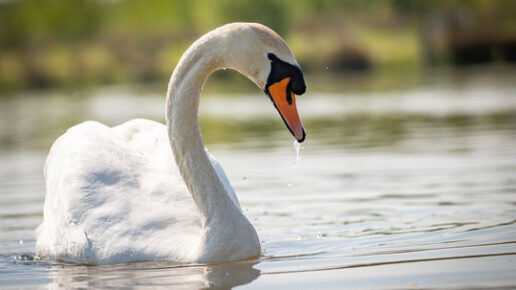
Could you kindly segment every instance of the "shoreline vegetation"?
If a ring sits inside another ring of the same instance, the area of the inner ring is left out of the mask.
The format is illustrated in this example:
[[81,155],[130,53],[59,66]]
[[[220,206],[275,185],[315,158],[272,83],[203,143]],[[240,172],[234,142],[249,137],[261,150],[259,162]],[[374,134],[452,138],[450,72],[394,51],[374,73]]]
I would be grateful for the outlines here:
[[[355,82],[365,83],[381,89],[398,86],[400,82],[417,82],[435,68],[473,67],[478,64],[514,65],[516,61],[516,19],[512,16],[516,8],[516,1],[507,0],[370,1],[240,1],[234,0],[214,1],[158,0],[146,1],[128,0],[112,1],[86,0],[66,1],[9,0],[0,2],[0,97],[17,91],[62,88],[68,89],[133,83],[142,84],[166,83],[182,53],[200,35],[225,23],[237,21],[256,21],[271,27],[283,36],[294,52],[308,79],[312,79],[319,90],[329,90],[343,84],[359,90],[361,85],[350,85]],[[215,92],[227,91],[228,83],[237,91],[247,90],[246,81],[236,74],[228,72],[216,73],[208,87]]]

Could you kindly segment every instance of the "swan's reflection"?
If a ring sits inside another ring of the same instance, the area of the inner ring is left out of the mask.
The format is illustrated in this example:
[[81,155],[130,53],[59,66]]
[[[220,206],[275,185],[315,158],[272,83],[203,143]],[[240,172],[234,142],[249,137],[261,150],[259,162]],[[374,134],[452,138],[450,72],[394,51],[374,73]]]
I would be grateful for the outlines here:
[[181,266],[170,262],[154,262],[136,263],[120,265],[102,266],[64,265],[54,265],[52,273],[52,281],[49,285],[49,289],[109,288],[136,288],[145,287],[173,289],[182,288],[192,289],[209,288],[230,288],[249,283],[254,280],[260,275],[260,271],[253,267],[258,261],[245,261],[212,265]]

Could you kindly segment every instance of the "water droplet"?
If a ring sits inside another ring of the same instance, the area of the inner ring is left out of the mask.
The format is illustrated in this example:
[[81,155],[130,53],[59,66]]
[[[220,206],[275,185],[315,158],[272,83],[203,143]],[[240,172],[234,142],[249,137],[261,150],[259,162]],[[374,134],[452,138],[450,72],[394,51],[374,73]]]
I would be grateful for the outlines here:
[[23,244],[25,242],[23,240],[19,240],[19,244]]
[[328,66],[326,66],[325,69],[328,70]]
[[293,168],[296,168],[297,164],[301,159],[300,154],[301,149],[303,148],[300,143],[296,140],[294,140],[293,145],[296,152],[296,158],[293,164]]

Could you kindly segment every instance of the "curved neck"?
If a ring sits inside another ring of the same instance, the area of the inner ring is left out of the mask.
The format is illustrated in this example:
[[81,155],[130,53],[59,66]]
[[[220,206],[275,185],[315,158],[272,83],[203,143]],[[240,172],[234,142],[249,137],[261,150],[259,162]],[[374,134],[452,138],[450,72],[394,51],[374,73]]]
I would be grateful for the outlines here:
[[205,227],[215,220],[222,220],[234,211],[239,211],[227,194],[217,173],[211,164],[202,140],[198,120],[198,110],[200,93],[206,80],[212,72],[223,67],[223,58],[216,54],[216,49],[210,49],[210,39],[201,38],[188,49],[179,62],[170,80],[167,95],[167,110],[166,115],[167,125],[170,142],[178,168],[200,212],[202,222]]

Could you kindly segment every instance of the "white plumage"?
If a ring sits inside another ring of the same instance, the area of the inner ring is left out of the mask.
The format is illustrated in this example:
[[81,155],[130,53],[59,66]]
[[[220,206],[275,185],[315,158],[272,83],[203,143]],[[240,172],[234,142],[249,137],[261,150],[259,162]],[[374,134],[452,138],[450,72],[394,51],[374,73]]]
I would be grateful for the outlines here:
[[153,121],[137,119],[112,128],[90,121],[74,126],[56,140],[51,149],[45,166],[46,194],[43,222],[37,230],[36,255],[46,258],[93,264],[109,264],[148,260],[171,260],[181,262],[216,262],[258,257],[261,252],[259,240],[253,227],[241,212],[236,196],[221,167],[205,150],[198,125],[197,114],[200,91],[207,77],[215,70],[226,67],[238,70],[263,88],[270,69],[265,53],[272,51],[285,59],[296,62],[287,47],[275,33],[258,24],[237,23],[224,26],[207,34],[192,45],[181,59],[171,78],[167,95],[167,126]]

